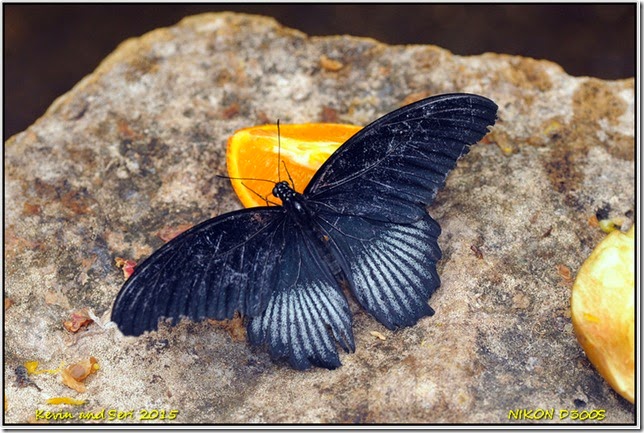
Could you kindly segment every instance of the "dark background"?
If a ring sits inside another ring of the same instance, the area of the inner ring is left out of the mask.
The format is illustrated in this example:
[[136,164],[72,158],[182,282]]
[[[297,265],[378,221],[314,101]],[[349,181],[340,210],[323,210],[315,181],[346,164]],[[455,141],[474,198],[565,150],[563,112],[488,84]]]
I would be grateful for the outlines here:
[[586,75],[607,79],[629,78],[635,75],[635,25],[636,3],[627,4],[503,5],[373,4],[277,4],[197,4],[189,5],[167,4],[93,4],[78,5],[52,4],[46,5],[4,4],[4,139],[25,129],[39,117],[56,98],[67,91],[83,77],[93,71],[103,58],[115,49],[118,44],[127,38],[140,35],[156,28],[175,24],[184,16],[210,11],[235,11],[273,16],[282,24],[312,35],[346,34],[371,37],[389,44],[434,44],[460,55],[478,54],[489,51],[547,59],[558,63],[570,74],[576,76]]

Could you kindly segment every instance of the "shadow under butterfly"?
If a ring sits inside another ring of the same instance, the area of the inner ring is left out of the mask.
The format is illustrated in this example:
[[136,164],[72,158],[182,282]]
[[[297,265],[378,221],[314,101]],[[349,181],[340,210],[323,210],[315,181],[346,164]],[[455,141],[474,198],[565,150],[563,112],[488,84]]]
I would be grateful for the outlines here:
[[487,98],[470,94],[447,94],[427,98],[389,113],[365,127],[345,142],[318,170],[301,195],[284,181],[276,183],[272,194],[282,200],[283,206],[258,207],[234,211],[203,222],[171,240],[139,265],[121,289],[114,303],[112,318],[124,335],[138,335],[156,329],[161,318],[172,319],[173,326],[183,317],[196,321],[211,318],[217,320],[230,319],[237,311],[245,317],[250,344],[266,346],[273,359],[287,359],[291,366],[300,370],[315,366],[333,369],[341,366],[337,346],[348,352],[355,351],[351,313],[343,289],[347,288],[362,307],[389,329],[415,325],[420,318],[435,314],[427,302],[440,283],[435,264],[442,256],[437,241],[441,229],[424,208],[432,202],[459,157],[468,152],[470,146],[484,137],[496,119],[497,105]]

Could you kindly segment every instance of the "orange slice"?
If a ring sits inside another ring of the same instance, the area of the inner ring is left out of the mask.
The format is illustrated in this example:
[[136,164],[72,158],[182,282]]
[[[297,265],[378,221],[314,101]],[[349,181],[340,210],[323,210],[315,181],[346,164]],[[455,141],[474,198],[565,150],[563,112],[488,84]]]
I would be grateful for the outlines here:
[[[227,156],[227,168],[233,188],[245,207],[263,206],[267,204],[263,197],[274,203],[281,204],[281,201],[273,196],[272,192],[275,182],[292,179],[296,190],[301,193],[319,168],[338,147],[362,128],[360,125],[313,123],[311,124],[280,124],[280,142],[278,146],[278,130],[276,124],[251,127],[239,130],[228,139]],[[278,165],[278,148],[281,161]]]
[[582,265],[573,286],[571,304],[572,321],[577,338],[590,360],[597,370],[618,393],[632,403],[634,402],[635,337],[634,333],[635,307],[634,263],[635,251],[634,225],[626,234],[618,230],[614,231],[601,241]]

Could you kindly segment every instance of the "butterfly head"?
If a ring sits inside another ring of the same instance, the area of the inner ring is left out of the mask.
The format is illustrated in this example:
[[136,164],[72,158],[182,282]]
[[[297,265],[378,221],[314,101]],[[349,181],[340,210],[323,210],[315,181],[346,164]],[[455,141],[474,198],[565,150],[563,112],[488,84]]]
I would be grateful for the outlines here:
[[283,202],[288,200],[294,198],[297,193],[292,189],[287,181],[283,181],[276,183],[271,193],[276,197],[282,200]]

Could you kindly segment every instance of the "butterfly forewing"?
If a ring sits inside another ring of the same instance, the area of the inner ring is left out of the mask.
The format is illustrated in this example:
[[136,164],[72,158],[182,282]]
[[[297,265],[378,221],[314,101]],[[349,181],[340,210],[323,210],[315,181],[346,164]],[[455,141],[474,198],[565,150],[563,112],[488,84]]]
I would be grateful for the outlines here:
[[497,106],[491,100],[476,95],[454,94],[428,98],[401,108],[380,118],[357,133],[338,149],[316,173],[305,190],[305,196],[325,204],[338,213],[360,215],[387,221],[409,222],[420,218],[424,212],[423,206],[431,203],[439,189],[444,185],[447,175],[461,155],[467,152],[470,146],[485,136],[488,126],[494,124]]
[[284,239],[280,238],[283,231],[278,229],[285,219],[284,209],[264,207],[238,211],[209,220],[183,233],[163,246],[138,266],[119,292],[112,311],[112,319],[125,335],[138,335],[157,328],[159,320],[163,318],[172,319],[175,324],[182,316],[194,320],[201,320],[207,317],[220,320],[232,317],[235,311],[253,315],[263,310],[274,288],[278,270],[277,261],[284,246]]

